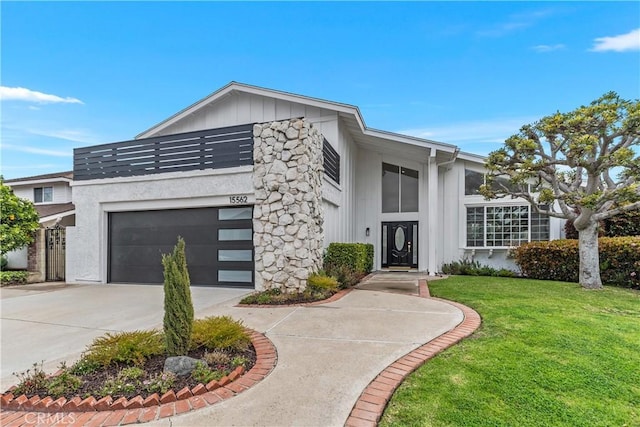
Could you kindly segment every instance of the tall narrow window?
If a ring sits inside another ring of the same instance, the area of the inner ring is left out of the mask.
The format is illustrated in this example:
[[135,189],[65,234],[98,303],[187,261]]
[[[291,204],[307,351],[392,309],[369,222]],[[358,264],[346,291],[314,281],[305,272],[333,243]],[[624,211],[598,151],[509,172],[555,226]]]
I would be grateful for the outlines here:
[[418,171],[385,163],[382,163],[382,213],[403,212],[418,212],[419,208],[419,179]]
[[480,186],[484,184],[484,174],[482,173],[466,169],[465,170],[465,195],[476,195],[480,194]]

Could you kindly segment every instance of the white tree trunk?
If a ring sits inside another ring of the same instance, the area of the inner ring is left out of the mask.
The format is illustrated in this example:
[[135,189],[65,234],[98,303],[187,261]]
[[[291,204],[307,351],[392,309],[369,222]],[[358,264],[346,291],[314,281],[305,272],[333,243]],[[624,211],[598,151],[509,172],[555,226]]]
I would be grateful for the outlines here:
[[579,236],[579,259],[580,261],[579,282],[581,286],[587,289],[602,289],[602,284],[600,274],[598,239],[598,222],[591,222],[585,229],[578,230]]

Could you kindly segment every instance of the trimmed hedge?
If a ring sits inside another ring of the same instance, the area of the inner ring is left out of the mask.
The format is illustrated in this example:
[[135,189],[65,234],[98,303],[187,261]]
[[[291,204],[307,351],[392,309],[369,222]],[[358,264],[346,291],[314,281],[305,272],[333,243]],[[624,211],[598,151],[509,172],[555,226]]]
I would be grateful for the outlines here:
[[[579,253],[577,240],[556,240],[547,242],[533,242],[524,244],[513,250],[516,263],[524,276],[535,279],[552,280],[575,282],[579,282]],[[630,288],[640,286],[640,236],[634,237],[599,237],[600,267],[601,277],[603,284]]]
[[324,269],[327,274],[337,278],[342,288],[347,288],[355,285],[367,274],[372,270],[373,264],[373,245],[361,243],[331,243],[327,249],[324,259]]
[[356,272],[366,274],[371,271],[373,264],[373,245],[362,243],[331,243],[328,247],[327,252],[324,259],[325,263],[333,265],[344,265],[349,267]]
[[[640,210],[631,210],[599,222],[599,237],[606,237],[640,236]],[[565,223],[565,237],[568,239],[578,239],[578,232],[573,225],[573,221],[568,219]]]

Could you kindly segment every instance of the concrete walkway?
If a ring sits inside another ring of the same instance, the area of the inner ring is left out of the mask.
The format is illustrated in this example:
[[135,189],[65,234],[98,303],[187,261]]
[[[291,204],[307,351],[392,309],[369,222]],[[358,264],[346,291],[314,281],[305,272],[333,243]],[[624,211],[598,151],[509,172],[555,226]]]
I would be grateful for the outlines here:
[[[375,276],[336,302],[314,306],[275,308],[243,308],[235,306],[244,292],[236,290],[193,288],[193,298],[197,316],[228,315],[241,320],[249,327],[264,333],[275,344],[278,354],[278,362],[274,371],[254,387],[239,395],[212,406],[147,425],[161,426],[343,426],[353,406],[364,389],[383,369],[408,352],[452,329],[463,320],[462,311],[447,303],[410,295],[422,276],[414,273],[390,273]],[[69,287],[30,294],[25,290],[2,290],[2,368],[3,388],[6,380],[5,361],[14,366],[21,364],[12,358],[13,352],[27,364],[39,360],[29,346],[41,347],[56,344],[55,352],[34,352],[39,355],[62,356],[73,359],[91,339],[107,330],[137,329],[160,326],[162,315],[162,287],[118,285]],[[42,328],[68,328],[48,341],[46,332],[37,332]],[[28,334],[33,328],[37,336],[27,338],[28,343],[20,343],[20,332]],[[402,294],[389,291],[400,284],[408,290]],[[50,305],[48,313],[38,313],[43,306]]]

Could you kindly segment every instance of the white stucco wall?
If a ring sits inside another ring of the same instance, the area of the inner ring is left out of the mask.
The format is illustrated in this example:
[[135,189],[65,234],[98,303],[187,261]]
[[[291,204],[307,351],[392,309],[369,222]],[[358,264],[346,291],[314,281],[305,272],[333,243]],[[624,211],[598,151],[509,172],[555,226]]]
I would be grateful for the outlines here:
[[255,202],[251,175],[252,171],[251,165],[242,167],[192,172],[178,172],[134,177],[84,181],[75,181],[73,188],[73,201],[76,207],[76,227],[67,227],[66,278],[69,283],[91,282],[106,283],[107,277],[107,252],[108,212],[115,212],[225,206],[230,204],[229,195],[247,195],[249,205]]
[[27,264],[28,249],[26,247],[21,249],[9,252],[5,255],[8,262],[7,267],[10,269],[27,269],[28,262]]

